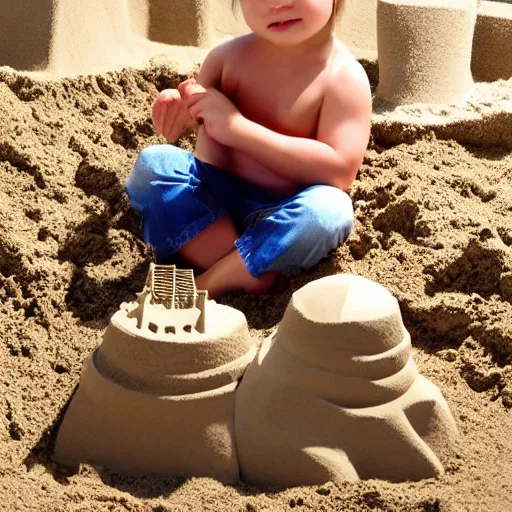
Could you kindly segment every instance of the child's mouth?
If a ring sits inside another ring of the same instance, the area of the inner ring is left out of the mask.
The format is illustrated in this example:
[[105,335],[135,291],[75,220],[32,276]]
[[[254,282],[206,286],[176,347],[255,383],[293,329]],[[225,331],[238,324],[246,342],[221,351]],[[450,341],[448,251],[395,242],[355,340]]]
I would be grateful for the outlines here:
[[298,18],[299,19],[284,20],[286,21],[271,23],[268,27],[268,29],[273,30],[283,30],[288,28],[296,24],[302,20]]

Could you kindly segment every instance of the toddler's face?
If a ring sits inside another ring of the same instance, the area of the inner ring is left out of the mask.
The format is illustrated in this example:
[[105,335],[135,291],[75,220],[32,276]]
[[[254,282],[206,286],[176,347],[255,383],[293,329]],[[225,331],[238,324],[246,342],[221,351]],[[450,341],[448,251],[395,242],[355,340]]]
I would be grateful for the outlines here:
[[317,34],[329,23],[333,10],[333,0],[240,0],[241,9],[246,23],[254,33],[279,46],[290,46],[297,45],[309,39]]

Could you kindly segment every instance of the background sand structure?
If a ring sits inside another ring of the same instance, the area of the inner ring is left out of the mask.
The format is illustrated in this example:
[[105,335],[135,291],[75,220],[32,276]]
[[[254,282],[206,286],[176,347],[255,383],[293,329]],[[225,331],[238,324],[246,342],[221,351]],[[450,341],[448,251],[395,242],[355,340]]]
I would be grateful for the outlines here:
[[417,103],[455,104],[466,98],[474,84],[471,72],[471,60],[473,37],[476,18],[476,0],[379,0],[377,6],[377,20],[379,75],[379,84],[376,95],[394,105]]
[[509,79],[512,75],[512,59],[509,54],[512,47],[512,0],[505,0],[505,2],[487,1],[482,2],[478,9],[478,14],[474,37],[472,67],[473,77],[478,81],[492,81],[500,79]]
[[[202,62],[207,49],[223,40],[249,31],[239,11],[233,16],[230,0],[40,0],[36,2],[20,2],[16,0],[3,0],[0,8],[9,15],[0,16],[0,65],[11,67],[19,71],[34,72],[50,77],[103,72],[127,66],[139,67],[155,56],[164,55],[173,59],[183,73]],[[473,48],[474,73],[477,79],[486,81],[511,77],[510,60],[506,51],[495,51],[512,47],[512,4],[483,1],[479,8]],[[337,31],[338,36],[349,46],[357,58],[375,60],[377,55],[377,0],[346,0],[343,16]]]

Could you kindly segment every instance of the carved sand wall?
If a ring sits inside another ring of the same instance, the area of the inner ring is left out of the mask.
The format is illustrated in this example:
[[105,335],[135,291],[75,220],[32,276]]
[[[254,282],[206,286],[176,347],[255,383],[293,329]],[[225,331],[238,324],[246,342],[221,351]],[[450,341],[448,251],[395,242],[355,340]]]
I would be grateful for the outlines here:
[[[3,0],[1,6],[6,15],[0,16],[0,65],[11,67],[19,71],[34,72],[52,77],[79,74],[99,73],[128,66],[142,67],[154,56],[164,55],[173,60],[182,72],[187,72],[204,59],[207,49],[221,41],[249,31],[239,11],[233,14],[230,0],[40,0],[36,2],[20,2],[16,0]],[[488,81],[512,76],[508,52],[498,51],[512,45],[512,5],[508,2],[479,2],[478,17],[473,45],[473,69],[476,79]],[[336,33],[350,48],[358,58],[377,59],[377,0],[346,0],[343,15]],[[470,4],[478,0],[466,0]]]

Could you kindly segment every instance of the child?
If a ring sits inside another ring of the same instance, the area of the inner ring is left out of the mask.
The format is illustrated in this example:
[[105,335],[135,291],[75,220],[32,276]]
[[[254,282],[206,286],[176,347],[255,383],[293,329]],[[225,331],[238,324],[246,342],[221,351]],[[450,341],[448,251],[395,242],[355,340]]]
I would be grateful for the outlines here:
[[269,293],[278,285],[279,278],[313,266],[346,239],[353,226],[353,209],[346,191],[355,178],[369,140],[371,113],[371,94],[367,77],[363,69],[349,52],[332,34],[343,0],[239,0],[243,16],[252,32],[216,47],[207,55],[197,79],[184,80],[177,90],[164,90],[154,103],[152,113],[155,130],[172,143],[186,130],[199,129],[195,151],[191,154],[170,144],[148,147],[141,151],[126,186],[132,206],[141,212],[145,240],[155,247],[158,261],[163,262],[176,253],[202,272],[196,279],[197,288],[208,290],[212,298],[233,290],[245,290],[250,293]]

